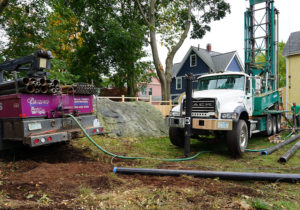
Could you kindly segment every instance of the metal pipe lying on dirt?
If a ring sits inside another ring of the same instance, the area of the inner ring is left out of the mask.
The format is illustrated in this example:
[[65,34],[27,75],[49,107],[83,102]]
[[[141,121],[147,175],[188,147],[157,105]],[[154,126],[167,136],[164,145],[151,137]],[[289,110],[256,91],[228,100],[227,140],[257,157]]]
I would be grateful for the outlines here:
[[284,141],[283,142],[279,144],[269,148],[261,152],[261,155],[268,155],[272,153],[280,148],[285,145],[291,143],[296,140],[300,137],[300,134],[296,135],[292,137],[288,140]]
[[279,162],[284,163],[288,161],[296,152],[300,147],[300,141],[298,141],[295,145],[282,156],[280,157]]
[[132,168],[114,167],[113,171],[116,175],[116,173],[127,174],[137,174],[150,175],[173,176],[188,175],[196,177],[209,178],[217,178],[231,180],[247,180],[270,181],[293,182],[300,182],[300,174],[289,174],[267,173],[257,173],[235,172],[212,171],[185,170],[181,170],[163,169],[138,168]]

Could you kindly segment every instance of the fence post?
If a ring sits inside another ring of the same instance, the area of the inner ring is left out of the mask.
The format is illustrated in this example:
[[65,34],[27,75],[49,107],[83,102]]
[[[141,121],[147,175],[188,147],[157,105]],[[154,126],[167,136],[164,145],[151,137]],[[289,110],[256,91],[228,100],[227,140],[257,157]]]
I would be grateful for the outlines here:
[[138,97],[136,97],[136,101],[138,101]]
[[125,102],[125,97],[126,96],[122,95],[122,102]]
[[149,95],[149,103],[152,104],[152,95]]

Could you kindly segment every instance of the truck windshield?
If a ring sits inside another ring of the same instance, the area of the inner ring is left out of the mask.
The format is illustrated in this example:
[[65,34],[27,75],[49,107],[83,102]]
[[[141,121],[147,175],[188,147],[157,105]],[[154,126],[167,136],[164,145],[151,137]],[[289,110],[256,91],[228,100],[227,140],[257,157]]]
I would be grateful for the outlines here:
[[229,89],[240,90],[244,90],[244,87],[245,77],[241,75],[221,75],[219,76],[215,76],[200,78],[198,82],[198,90],[202,90],[219,89]]

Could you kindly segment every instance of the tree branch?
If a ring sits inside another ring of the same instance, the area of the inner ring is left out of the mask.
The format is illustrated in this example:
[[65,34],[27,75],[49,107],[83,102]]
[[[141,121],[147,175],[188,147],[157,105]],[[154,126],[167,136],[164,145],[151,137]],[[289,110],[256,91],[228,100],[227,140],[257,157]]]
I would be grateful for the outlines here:
[[168,53],[168,57],[171,56],[169,57],[174,57],[179,48],[181,47],[187,36],[190,29],[191,23],[191,1],[189,0],[188,3],[188,19],[185,24],[185,29],[180,38],[180,39],[175,46],[172,47],[170,52]]
[[156,0],[151,0],[150,4],[149,17],[150,35],[150,42],[152,53],[153,61],[157,71],[157,73],[160,79],[163,77],[164,71],[160,61],[159,56],[157,45],[156,35],[155,22],[155,6]]
[[0,0],[0,15],[2,13],[5,8],[8,4],[9,0]]
[[142,8],[142,6],[139,0],[135,0],[135,1],[138,5],[139,10],[141,14],[143,17],[143,18],[148,25],[150,25],[149,21],[148,21],[147,17]]

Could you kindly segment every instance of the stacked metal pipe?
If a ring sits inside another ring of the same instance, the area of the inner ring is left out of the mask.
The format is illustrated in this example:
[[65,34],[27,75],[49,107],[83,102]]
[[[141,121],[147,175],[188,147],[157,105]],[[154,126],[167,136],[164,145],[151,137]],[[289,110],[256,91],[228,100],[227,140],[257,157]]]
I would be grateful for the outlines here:
[[[2,83],[0,85],[0,95],[12,94],[18,92],[22,93],[51,94],[60,94],[61,92],[59,85],[59,81],[57,80],[47,80],[43,78],[26,78],[28,77],[20,79],[17,81],[13,81]],[[17,84],[17,89],[16,87]]]
[[93,95],[97,93],[97,88],[96,90],[95,86],[87,84],[78,84],[74,85],[70,85],[62,86],[62,93],[66,94],[83,95]]

